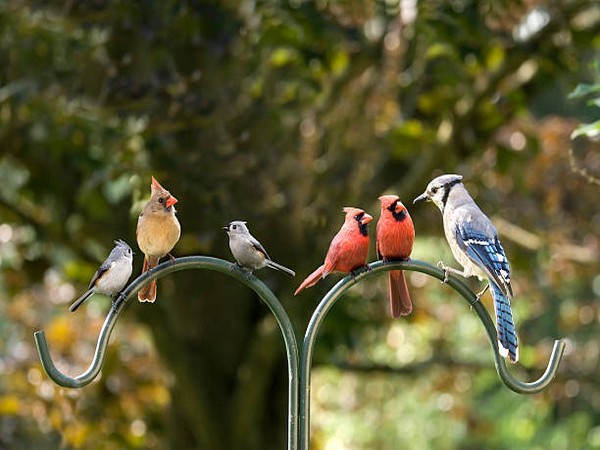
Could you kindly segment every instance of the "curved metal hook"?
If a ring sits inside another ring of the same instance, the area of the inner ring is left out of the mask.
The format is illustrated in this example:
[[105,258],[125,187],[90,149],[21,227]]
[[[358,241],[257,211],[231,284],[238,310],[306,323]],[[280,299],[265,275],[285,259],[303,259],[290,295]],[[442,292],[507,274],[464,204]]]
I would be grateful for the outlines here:
[[[300,362],[301,369],[300,378],[300,431],[300,446],[302,450],[308,449],[309,437],[310,391],[310,375],[312,363],[312,357],[318,331],[328,312],[347,290],[365,278],[372,276],[377,273],[393,270],[405,270],[421,272],[443,281],[445,276],[444,271],[427,263],[416,260],[385,262],[379,261],[369,264],[368,269],[355,276],[348,275],[338,282],[323,298],[315,310],[308,325],[304,339]],[[523,382],[512,375],[508,369],[504,358],[499,354],[496,327],[484,305],[478,301],[474,293],[458,278],[450,276],[447,283],[465,299],[478,315],[484,326],[494,354],[496,369],[500,378],[506,386],[515,392],[522,394],[535,394],[547,387],[556,374],[565,349],[565,342],[556,339],[546,370],[539,379],[532,382]]]
[[203,256],[188,256],[165,262],[136,278],[121,294],[113,304],[102,327],[91,364],[85,372],[75,377],[71,377],[62,373],[53,362],[43,330],[34,333],[35,340],[42,366],[49,377],[58,385],[71,388],[80,388],[90,383],[99,373],[103,365],[111,333],[119,317],[129,300],[145,285],[153,279],[159,278],[176,271],[195,269],[206,269],[216,271],[233,277],[253,290],[269,308],[275,317],[280,328],[285,344],[288,363],[289,385],[288,396],[288,450],[296,450],[298,435],[297,429],[298,425],[298,347],[291,321],[285,310],[273,293],[265,284],[253,275],[241,270],[233,263],[216,258]]

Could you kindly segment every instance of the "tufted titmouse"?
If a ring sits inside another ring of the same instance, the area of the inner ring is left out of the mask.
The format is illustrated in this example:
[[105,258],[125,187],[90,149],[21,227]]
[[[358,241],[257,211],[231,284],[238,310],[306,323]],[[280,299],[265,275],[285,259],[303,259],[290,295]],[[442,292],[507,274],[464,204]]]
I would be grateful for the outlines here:
[[266,266],[275,269],[282,271],[291,276],[295,276],[295,272],[271,260],[263,246],[250,233],[244,221],[233,221],[228,226],[223,228],[227,233],[229,237],[229,245],[232,253],[238,265],[250,271],[262,268]]
[[[161,258],[168,254],[179,240],[181,231],[180,223],[175,215],[176,211],[174,206],[178,200],[165,189],[152,176],[151,191],[151,196],[139,216],[137,225],[136,234],[138,245],[144,254],[143,273],[157,266]],[[154,280],[138,291],[138,301],[143,302],[154,302],[156,298],[156,280]]]
[[95,293],[107,295],[112,297],[119,293],[125,286],[131,275],[132,271],[133,254],[132,250],[128,244],[121,240],[115,240],[115,246],[106,259],[95,273],[90,283],[87,291],[70,306],[70,311],[73,312],[85,301]]

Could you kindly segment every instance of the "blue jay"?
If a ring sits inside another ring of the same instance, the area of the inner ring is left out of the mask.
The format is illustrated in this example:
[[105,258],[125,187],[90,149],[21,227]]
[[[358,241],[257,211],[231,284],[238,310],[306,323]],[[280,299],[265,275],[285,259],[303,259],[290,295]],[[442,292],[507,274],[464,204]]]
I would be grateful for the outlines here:
[[426,191],[415,199],[413,203],[425,200],[434,202],[442,212],[445,235],[455,258],[463,267],[462,271],[439,264],[445,270],[446,282],[449,272],[466,277],[477,276],[480,280],[487,278],[489,283],[477,296],[478,300],[490,286],[494,304],[498,333],[499,353],[515,364],[519,358],[516,332],[511,310],[509,298],[513,296],[510,280],[509,263],[492,222],[478,207],[461,182],[462,175],[446,174],[433,179],[428,185]]
[[294,271],[271,260],[261,243],[251,235],[245,221],[234,221],[222,229],[229,235],[229,243],[230,249],[238,265],[250,272],[264,267],[268,267],[282,271],[291,276],[296,276]]
[[73,312],[85,301],[95,293],[99,293],[111,296],[118,294],[124,288],[132,273],[133,251],[127,243],[121,240],[115,240],[115,246],[106,259],[98,269],[92,278],[87,291],[70,306],[70,311]]

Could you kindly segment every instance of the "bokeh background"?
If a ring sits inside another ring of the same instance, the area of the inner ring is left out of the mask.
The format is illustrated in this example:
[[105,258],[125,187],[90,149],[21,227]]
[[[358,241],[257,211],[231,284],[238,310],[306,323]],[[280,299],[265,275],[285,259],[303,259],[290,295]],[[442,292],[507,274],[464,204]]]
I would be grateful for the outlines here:
[[[41,370],[31,334],[43,328],[60,369],[74,375],[86,368],[110,300],[97,295],[74,315],[67,307],[83,290],[117,238],[126,239],[137,252],[134,273],[140,272],[142,258],[135,242],[135,219],[148,194],[152,174],[179,199],[178,214],[184,233],[173,254],[230,257],[222,225],[243,218],[274,259],[298,271],[295,280],[268,269],[256,273],[279,297],[301,337],[313,308],[338,277],[332,276],[296,298],[291,295],[304,276],[320,264],[349,204],[378,215],[378,195],[396,192],[409,208],[418,231],[413,258],[456,265],[443,238],[440,213],[433,205],[411,205],[431,178],[445,172],[460,173],[477,202],[493,218],[512,263],[515,297],[513,306],[523,354],[514,372],[523,379],[537,378],[544,369],[554,338],[566,337],[568,349],[556,381],[542,394],[526,397],[511,392],[499,382],[481,323],[454,291],[416,272],[408,275],[415,307],[412,316],[392,321],[387,312],[386,277],[359,284],[333,310],[320,334],[313,375],[312,450],[418,449],[600,449],[600,241],[598,124],[599,98],[600,5],[592,0],[466,0],[170,1],[87,0],[51,1],[18,0],[0,2],[0,445],[2,449],[283,449],[286,443],[287,376],[283,345],[273,318],[251,292],[218,273],[184,272],[161,279],[155,305],[131,303],[117,326],[102,374],[92,385],[80,390],[59,389]],[[489,294],[482,300],[492,310]]]

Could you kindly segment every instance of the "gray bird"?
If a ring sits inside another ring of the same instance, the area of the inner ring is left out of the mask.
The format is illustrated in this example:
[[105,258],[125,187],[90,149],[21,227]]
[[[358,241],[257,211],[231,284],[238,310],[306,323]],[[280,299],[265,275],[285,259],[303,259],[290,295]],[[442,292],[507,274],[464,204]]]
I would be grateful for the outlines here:
[[121,292],[132,274],[133,252],[130,246],[125,242],[121,240],[115,240],[115,246],[109,255],[96,272],[92,278],[87,291],[70,306],[70,311],[73,312],[85,301],[95,293],[107,295],[112,297]]
[[295,276],[295,272],[290,269],[272,261],[265,249],[250,233],[244,221],[233,221],[228,226],[223,228],[227,233],[229,237],[229,246],[234,257],[238,265],[251,272],[254,270],[268,267],[282,271],[291,276]]

